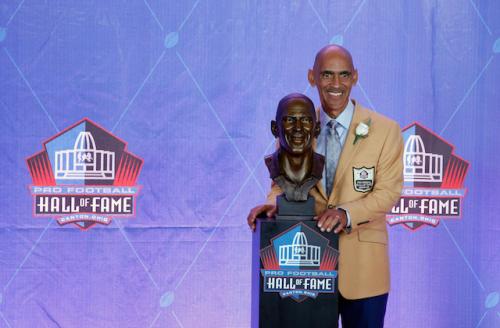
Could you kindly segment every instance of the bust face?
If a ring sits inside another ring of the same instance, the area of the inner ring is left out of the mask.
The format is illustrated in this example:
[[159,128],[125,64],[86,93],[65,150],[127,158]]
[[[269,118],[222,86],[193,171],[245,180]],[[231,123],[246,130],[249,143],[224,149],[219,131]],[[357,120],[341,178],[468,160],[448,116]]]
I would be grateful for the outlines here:
[[281,115],[277,117],[277,121],[272,123],[273,134],[279,139],[281,149],[290,154],[297,156],[311,150],[313,140],[319,133],[319,127],[316,122],[315,115],[315,111],[311,104],[300,98],[292,98],[285,103],[284,103],[281,111]]

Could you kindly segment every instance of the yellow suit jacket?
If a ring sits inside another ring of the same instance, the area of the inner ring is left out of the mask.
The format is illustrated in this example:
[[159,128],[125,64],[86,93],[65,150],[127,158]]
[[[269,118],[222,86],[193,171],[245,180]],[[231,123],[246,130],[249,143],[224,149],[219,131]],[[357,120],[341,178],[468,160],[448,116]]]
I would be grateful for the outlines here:
[[[361,106],[355,102],[355,110],[339,160],[332,194],[328,198],[320,182],[309,192],[316,199],[316,213],[321,214],[328,208],[341,207],[350,213],[352,230],[349,234],[342,232],[339,236],[339,270],[338,279],[339,289],[343,297],[349,299],[359,299],[383,294],[389,292],[390,284],[388,249],[388,236],[385,215],[399,199],[403,183],[403,140],[399,125],[394,121]],[[360,168],[366,168],[373,173],[373,187],[368,191],[355,191],[355,174],[359,174]],[[356,128],[360,122],[372,121],[367,138],[361,138],[354,144]],[[282,193],[280,189],[274,182],[267,203],[275,203],[276,196]]]

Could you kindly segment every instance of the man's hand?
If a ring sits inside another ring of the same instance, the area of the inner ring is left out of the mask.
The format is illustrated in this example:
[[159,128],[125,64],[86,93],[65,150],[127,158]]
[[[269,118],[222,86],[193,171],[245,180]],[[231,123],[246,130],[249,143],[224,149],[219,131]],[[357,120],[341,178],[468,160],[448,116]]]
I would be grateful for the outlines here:
[[253,208],[250,212],[247,219],[247,222],[251,230],[254,231],[256,227],[256,220],[261,214],[265,213],[268,218],[273,217],[276,213],[277,209],[275,205],[267,204],[263,204],[265,205],[260,205]]
[[318,221],[317,225],[323,233],[324,231],[331,232],[335,227],[334,233],[338,234],[344,229],[346,228],[347,224],[347,216],[345,211],[338,209],[328,209],[319,216],[313,218]]

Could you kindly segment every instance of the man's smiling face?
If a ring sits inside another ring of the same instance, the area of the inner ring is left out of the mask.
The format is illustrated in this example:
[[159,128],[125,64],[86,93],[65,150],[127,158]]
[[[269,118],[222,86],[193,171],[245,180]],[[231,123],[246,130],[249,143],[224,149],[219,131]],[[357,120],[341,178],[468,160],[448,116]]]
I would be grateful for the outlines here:
[[332,117],[337,117],[346,107],[350,98],[350,94],[352,87],[356,84],[358,77],[358,73],[354,68],[350,54],[344,48],[333,46],[321,50],[316,59],[314,67],[308,74],[308,78],[311,85],[317,87],[320,100],[324,111]]

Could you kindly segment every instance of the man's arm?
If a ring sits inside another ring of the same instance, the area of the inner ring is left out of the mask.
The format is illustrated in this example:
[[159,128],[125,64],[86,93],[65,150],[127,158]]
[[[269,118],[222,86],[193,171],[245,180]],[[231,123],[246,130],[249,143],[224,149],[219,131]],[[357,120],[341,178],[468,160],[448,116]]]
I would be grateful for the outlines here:
[[277,210],[276,205],[276,197],[282,192],[279,186],[273,181],[271,187],[271,189],[267,197],[266,203],[255,207],[251,210],[247,218],[247,223],[252,231],[254,231],[256,227],[256,219],[260,216],[264,214],[269,218],[275,216]]
[[351,228],[355,229],[373,220],[383,218],[385,213],[389,212],[393,205],[396,203],[400,196],[403,184],[403,140],[400,129],[398,124],[394,122],[389,128],[376,169],[375,183],[372,191],[364,198],[350,202],[339,204],[338,207],[348,211],[351,219]]
[[283,192],[279,186],[276,182],[272,181],[271,184],[271,189],[266,199],[266,204],[276,205],[276,197],[283,193]]

